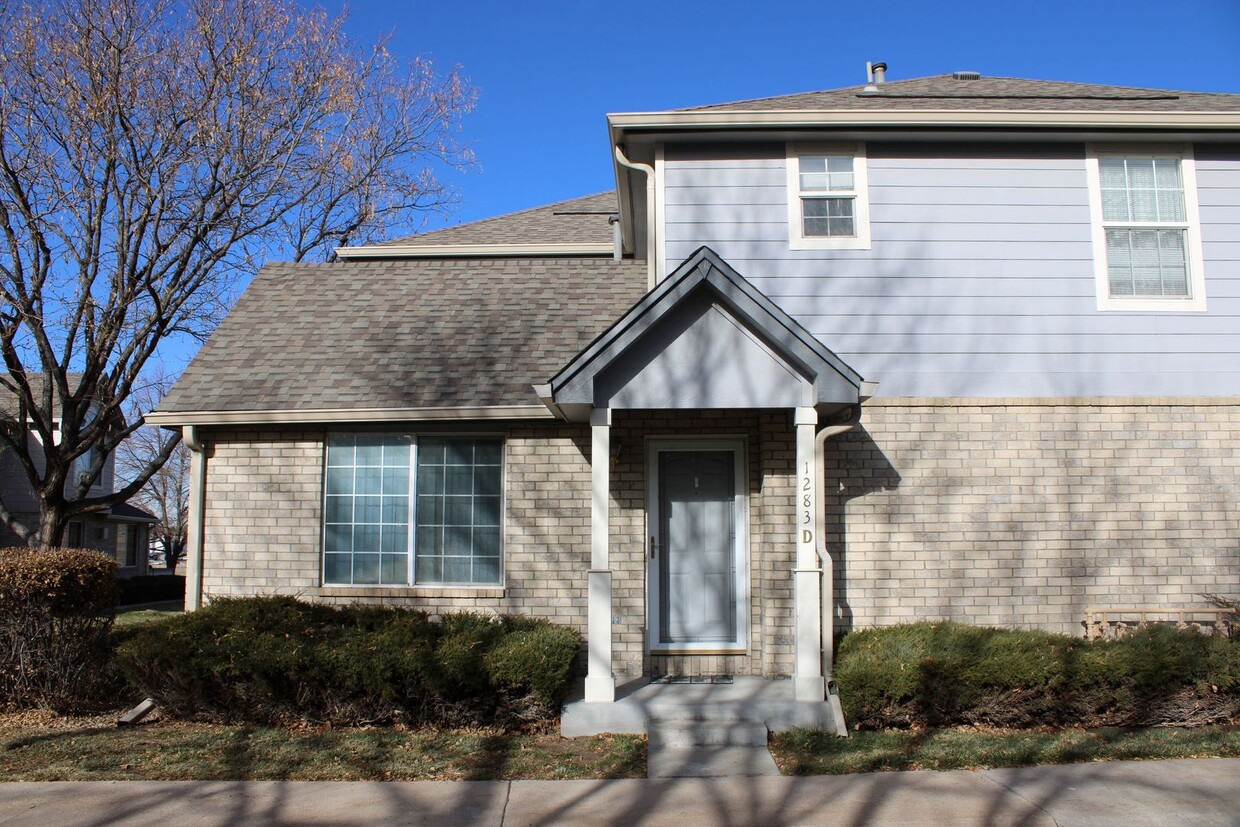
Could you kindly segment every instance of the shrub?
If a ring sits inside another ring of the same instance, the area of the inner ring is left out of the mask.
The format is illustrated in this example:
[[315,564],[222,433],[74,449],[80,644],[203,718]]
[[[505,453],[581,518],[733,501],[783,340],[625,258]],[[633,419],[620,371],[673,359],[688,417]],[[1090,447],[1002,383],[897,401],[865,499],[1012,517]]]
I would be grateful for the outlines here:
[[38,550],[19,548],[0,550],[0,697],[7,706],[67,709],[89,700],[101,690],[107,674],[107,639],[114,618],[117,599],[114,559],[95,551],[71,549]]
[[138,629],[118,647],[118,663],[129,680],[174,716],[270,723],[296,719],[341,724],[392,722],[492,723],[530,715],[524,706],[514,716],[505,708],[528,696],[550,700],[564,697],[580,638],[574,632],[537,620],[452,613],[437,622],[421,611],[371,606],[334,607],[302,602],[288,596],[216,600],[200,611]]
[[513,689],[526,689],[541,703],[551,705],[562,701],[570,682],[572,665],[582,642],[580,634],[569,628],[544,623],[534,627],[513,632],[506,637],[488,653],[486,660],[487,672],[493,684]]
[[1240,697],[1240,641],[1155,625],[1122,639],[1093,642],[1043,632],[1006,630],[949,623],[925,623],[854,632],[841,643],[836,672],[847,720],[858,728],[914,727],[977,724],[1001,726],[1191,724],[1215,722],[1235,716]]
[[119,580],[120,596],[120,605],[125,606],[137,604],[183,600],[185,593],[185,575],[145,575]]

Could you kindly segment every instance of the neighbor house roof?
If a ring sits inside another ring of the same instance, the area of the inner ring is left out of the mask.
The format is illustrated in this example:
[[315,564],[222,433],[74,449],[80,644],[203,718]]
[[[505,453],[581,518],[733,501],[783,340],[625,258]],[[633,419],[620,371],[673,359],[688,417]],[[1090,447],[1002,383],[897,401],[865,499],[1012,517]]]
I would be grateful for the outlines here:
[[494,247],[496,251],[550,253],[560,248],[569,254],[610,254],[613,246],[613,231],[608,219],[619,212],[616,191],[608,191],[421,234],[402,237],[360,247],[336,249],[340,258],[368,257],[373,258],[401,255],[451,255],[479,247]]
[[1232,112],[1240,110],[1240,94],[1173,91],[1081,83],[984,76],[973,79],[958,79],[952,73],[921,78],[885,82],[869,92],[861,85],[837,89],[770,97],[695,107],[677,111],[806,111],[829,110],[1010,110],[1152,112]]
[[531,386],[547,380],[646,292],[645,263],[617,262],[608,258],[462,258],[357,261],[333,264],[273,264],[264,268],[149,420],[163,425],[226,420],[183,416],[190,412],[291,412],[354,411],[531,406],[545,412]]

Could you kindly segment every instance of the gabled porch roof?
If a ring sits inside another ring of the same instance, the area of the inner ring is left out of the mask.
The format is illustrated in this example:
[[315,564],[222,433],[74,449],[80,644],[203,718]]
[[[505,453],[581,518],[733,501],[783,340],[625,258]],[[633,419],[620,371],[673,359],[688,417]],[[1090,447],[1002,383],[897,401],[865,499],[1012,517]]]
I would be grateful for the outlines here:
[[582,421],[593,408],[636,409],[830,407],[856,404],[862,396],[862,377],[710,249],[703,246],[558,372],[549,383],[535,388],[549,408],[568,419]]

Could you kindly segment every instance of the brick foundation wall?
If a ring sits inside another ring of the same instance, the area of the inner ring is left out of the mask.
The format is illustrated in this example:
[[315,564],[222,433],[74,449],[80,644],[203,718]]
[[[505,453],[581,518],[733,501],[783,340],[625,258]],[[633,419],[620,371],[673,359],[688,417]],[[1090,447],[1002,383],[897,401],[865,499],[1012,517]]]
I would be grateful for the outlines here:
[[829,540],[836,565],[836,594],[839,630],[929,619],[952,619],[971,623],[1038,627],[1078,635],[1088,606],[1204,606],[1200,592],[1240,594],[1240,404],[1206,399],[1159,403],[1119,400],[1049,404],[1026,400],[873,400],[864,407],[863,427],[828,444]]

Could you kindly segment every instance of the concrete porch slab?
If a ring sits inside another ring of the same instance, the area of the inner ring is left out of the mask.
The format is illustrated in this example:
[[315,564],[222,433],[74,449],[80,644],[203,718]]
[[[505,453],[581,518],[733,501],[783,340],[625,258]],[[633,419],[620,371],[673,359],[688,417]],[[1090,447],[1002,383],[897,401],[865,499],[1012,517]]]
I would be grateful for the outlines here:
[[772,680],[755,677],[736,677],[731,684],[655,684],[639,682],[618,688],[614,703],[586,703],[578,696],[564,705],[561,722],[561,733],[567,738],[605,733],[644,734],[649,731],[651,721],[701,721],[715,723],[761,723],[774,732],[803,727],[832,732],[837,731],[832,705],[826,701],[809,703],[794,701],[792,681],[787,679]]

